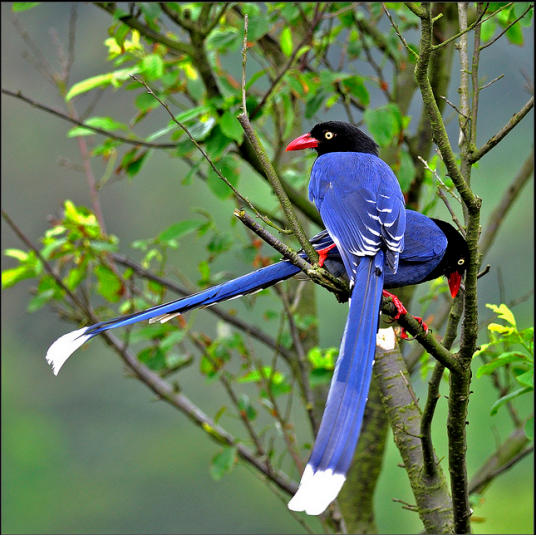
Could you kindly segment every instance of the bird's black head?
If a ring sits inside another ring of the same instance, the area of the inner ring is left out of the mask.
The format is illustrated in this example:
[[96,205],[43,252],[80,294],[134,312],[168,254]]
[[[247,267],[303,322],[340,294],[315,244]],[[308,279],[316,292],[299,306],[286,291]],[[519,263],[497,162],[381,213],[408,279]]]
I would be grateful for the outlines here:
[[318,124],[308,133],[297,138],[288,145],[286,151],[310,148],[314,148],[317,152],[319,156],[326,153],[335,152],[351,152],[368,153],[378,156],[378,145],[372,139],[359,129],[349,123],[340,121],[329,121]]
[[443,232],[447,238],[447,248],[438,268],[442,272],[437,274],[436,277],[442,274],[447,277],[450,291],[453,298],[457,295],[463,275],[467,268],[467,264],[469,260],[469,250],[466,241],[460,233],[449,223],[438,219],[432,218]]

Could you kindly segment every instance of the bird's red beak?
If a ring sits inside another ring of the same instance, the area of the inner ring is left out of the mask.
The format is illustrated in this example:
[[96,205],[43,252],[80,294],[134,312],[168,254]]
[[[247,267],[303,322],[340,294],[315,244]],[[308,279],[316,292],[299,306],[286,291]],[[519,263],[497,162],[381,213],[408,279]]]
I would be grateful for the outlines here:
[[299,150],[307,148],[313,148],[318,147],[318,140],[313,137],[308,133],[306,133],[299,137],[294,140],[287,146],[286,151]]
[[455,298],[459,290],[461,281],[461,274],[456,271],[448,275],[448,283],[450,291],[452,298]]

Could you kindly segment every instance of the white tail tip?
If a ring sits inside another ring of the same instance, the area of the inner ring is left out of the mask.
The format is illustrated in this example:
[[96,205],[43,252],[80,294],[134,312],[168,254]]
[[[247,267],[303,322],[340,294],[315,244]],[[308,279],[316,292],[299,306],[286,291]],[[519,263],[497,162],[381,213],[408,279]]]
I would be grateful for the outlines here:
[[318,471],[314,473],[310,465],[307,465],[305,469],[297,492],[287,505],[289,509],[295,511],[304,511],[309,515],[318,515],[324,512],[331,502],[335,500],[340,491],[345,480],[345,475],[333,473],[331,469],[324,471]]
[[62,336],[53,343],[48,350],[46,356],[47,363],[52,367],[53,372],[56,376],[63,365],[73,352],[85,343],[89,339],[93,337],[90,335],[83,335],[90,327],[86,327],[81,329],[71,332]]

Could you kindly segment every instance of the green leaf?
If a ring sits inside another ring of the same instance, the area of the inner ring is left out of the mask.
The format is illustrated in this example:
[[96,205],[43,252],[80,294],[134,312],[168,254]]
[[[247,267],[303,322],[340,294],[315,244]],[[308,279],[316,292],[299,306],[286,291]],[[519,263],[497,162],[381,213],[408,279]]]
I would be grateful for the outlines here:
[[213,109],[213,107],[209,105],[200,105],[202,106],[195,107],[185,111],[175,117],[179,122],[185,122],[198,117],[203,114],[211,112]]
[[39,2],[13,2],[12,7],[12,11],[15,12],[20,12],[29,10],[39,5],[41,3]]
[[292,34],[291,30],[289,26],[285,26],[281,32],[280,37],[280,46],[283,53],[288,57],[292,56],[293,47]]
[[481,23],[481,39],[483,43],[487,42],[493,38],[497,25],[496,21],[493,17]]
[[[249,17],[248,26],[248,34],[247,36],[248,42],[255,42],[267,33],[270,29],[270,25],[269,21],[267,17],[263,15],[254,15]],[[243,31],[242,29],[241,35],[243,35]]]
[[318,111],[322,105],[327,95],[324,91],[318,91],[320,92],[313,93],[312,97],[308,99],[306,103],[305,112],[305,117],[308,119],[312,118]]
[[[266,75],[267,70],[263,69],[255,73],[249,80],[246,84],[246,90],[250,90],[248,89],[259,79],[263,76]],[[246,105],[247,107],[247,102]]]
[[364,119],[372,136],[381,147],[387,147],[397,139],[402,125],[402,118],[399,110],[397,106],[393,104],[388,105],[374,109],[367,109],[364,113]]
[[110,117],[100,117],[97,116],[89,118],[84,123],[88,125],[96,128],[100,128],[106,130],[128,130],[128,126],[126,124],[116,121]]
[[524,354],[517,352],[505,352],[498,357],[483,365],[478,368],[477,373],[477,379],[484,375],[489,375],[497,368],[513,362],[527,362],[527,358]]
[[339,351],[338,349],[334,347],[323,350],[316,346],[309,351],[307,356],[309,361],[310,361],[314,370],[318,369],[322,369],[330,371],[334,369],[335,364]]
[[2,271],[1,284],[2,289],[6,289],[11,287],[15,285],[19,282],[27,278],[35,277],[35,273],[26,266],[20,266],[15,268],[10,269]]
[[238,401],[238,406],[240,410],[246,416],[248,420],[252,421],[256,419],[257,413],[252,405],[249,397],[245,394],[241,394]]
[[520,46],[522,46],[524,42],[522,28],[520,24],[515,24],[506,31],[506,36],[511,43]]
[[396,171],[396,175],[399,181],[402,190],[405,194],[409,190],[412,183],[415,177],[415,167],[412,159],[408,152],[403,149],[400,153],[400,160],[399,167]]
[[55,289],[49,289],[31,298],[28,304],[27,309],[28,313],[32,313],[40,309],[55,296]]
[[99,265],[94,269],[94,273],[97,278],[98,283],[97,288],[98,293],[111,302],[116,302],[121,298],[122,283],[111,269],[103,265]]
[[241,143],[244,136],[244,132],[240,123],[234,114],[230,111],[226,111],[221,117],[219,123],[220,128],[223,134],[229,138]]
[[[531,6],[531,3],[519,2],[514,2],[513,6],[515,19],[521,16],[528,7]],[[522,25],[520,26],[530,27],[533,14],[533,9],[530,9],[526,15],[517,23]]]
[[214,117],[210,117],[205,120],[202,119],[196,122],[193,126],[188,129],[192,137],[197,141],[203,141],[209,134],[216,124],[216,120]]
[[152,153],[152,150],[143,150],[134,158],[129,162],[125,169],[128,176],[131,177],[135,176],[139,172],[146,161],[148,155]]
[[167,242],[178,239],[199,229],[203,222],[198,220],[184,220],[179,222],[172,225],[158,235],[158,240],[163,242]]
[[29,256],[29,255],[26,251],[15,249],[6,249],[4,252],[5,255],[11,257],[15,258],[21,262],[23,262],[27,260]]
[[98,87],[105,87],[111,84],[112,77],[112,73],[108,73],[95,76],[82,81],[74,85],[68,92],[65,98],[66,102],[70,100],[75,96],[82,93],[86,92]]
[[117,44],[120,48],[124,47],[125,40],[131,30],[130,26],[127,25],[123,23],[120,23],[116,31],[114,36]]
[[157,346],[152,346],[142,350],[138,354],[138,360],[145,364],[148,368],[154,371],[162,370],[167,368],[165,356],[165,352],[161,350],[161,348]]
[[241,4],[241,8],[243,13],[248,15],[249,18],[257,16],[261,13],[261,9],[257,3],[250,2],[245,3],[247,2]]
[[81,266],[71,270],[68,275],[66,283],[67,287],[72,291],[86,278],[87,274],[87,262],[83,262]]
[[331,384],[330,383],[333,376],[333,372],[323,368],[319,368],[311,371],[309,377],[310,385],[313,389],[318,386]]
[[219,480],[227,473],[233,469],[237,462],[237,448],[233,446],[234,447],[226,447],[213,457],[210,468],[210,474],[214,480]]
[[98,87],[106,87],[111,84],[119,88],[123,81],[129,78],[131,74],[135,74],[139,72],[139,66],[134,66],[129,68],[119,70],[109,73],[95,76],[75,84],[68,92],[65,98],[66,102],[70,100],[77,95],[91,90]]
[[[221,174],[235,187],[237,186],[239,177],[238,169],[235,159],[232,155],[228,154],[221,158],[218,162],[215,162],[216,167],[220,170]],[[216,173],[212,168],[210,171],[207,177],[207,183],[212,192],[220,199],[225,199],[234,194],[229,187]]]
[[533,388],[528,387],[524,387],[508,394],[499,399],[492,407],[490,413],[492,416],[496,414],[501,406],[519,396],[529,392],[533,391]]
[[218,28],[209,35],[206,41],[206,45],[209,50],[214,49],[224,52],[229,49],[234,50],[238,48],[242,39],[238,29],[234,28],[226,28],[224,29]]
[[81,126],[77,126],[70,129],[67,134],[67,137],[70,138],[85,136],[96,135],[96,132],[90,129]]
[[516,376],[516,379],[522,386],[527,387],[533,389],[534,385],[534,371],[535,370],[531,369],[530,370],[520,375]]
[[351,95],[356,97],[363,106],[368,107],[370,100],[370,96],[368,91],[361,76],[355,75],[342,80],[342,85]]
[[160,55],[155,54],[151,54],[145,57],[144,57],[140,64],[140,71],[150,80],[154,80],[159,79],[163,75],[164,71],[164,63]]
[[499,318],[504,320],[514,327],[516,326],[515,318],[513,314],[509,308],[504,304],[497,306],[493,304],[486,304],[486,307],[492,310],[497,314]]

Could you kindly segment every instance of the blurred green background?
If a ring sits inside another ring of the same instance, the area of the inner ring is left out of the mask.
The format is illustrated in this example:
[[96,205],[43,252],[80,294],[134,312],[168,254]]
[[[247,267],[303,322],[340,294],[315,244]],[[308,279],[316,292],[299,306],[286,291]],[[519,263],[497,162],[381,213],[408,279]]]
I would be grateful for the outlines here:
[[[57,379],[43,359],[49,344],[72,328],[47,308],[30,315],[25,309],[32,283],[28,281],[2,293],[2,533],[303,533],[303,528],[295,522],[281,502],[256,475],[241,465],[217,483],[210,478],[208,467],[218,448],[173,408],[158,402],[143,384],[125,377],[123,365],[98,338],[71,360]],[[90,202],[84,175],[64,162],[80,162],[76,140],[65,140],[69,124],[2,94],[2,206],[35,243],[48,227],[47,217],[60,211],[64,198],[89,207]],[[109,232],[119,236],[123,253],[134,238],[149,238],[179,219],[191,217],[191,206],[205,206],[206,188],[196,180],[187,189],[179,184],[187,170],[164,154],[156,154],[132,182],[118,181],[108,186],[101,198]],[[533,288],[533,181],[522,193],[486,261],[492,270],[479,284],[479,298],[483,319],[490,315],[484,303],[500,303],[499,286],[503,286],[506,303]],[[502,41],[484,54],[480,71],[492,79],[504,72],[505,78],[482,93],[478,144],[485,142],[528,100],[522,70],[533,80],[533,41],[531,36],[523,49]],[[529,456],[493,483],[475,514],[486,522],[474,525],[475,533],[533,533],[533,457]],[[474,191],[484,199],[483,224],[533,144],[533,112],[483,161],[473,175]],[[2,2],[2,87],[20,92],[48,106],[63,108],[58,95],[23,57],[24,44],[10,19],[10,4]],[[505,410],[491,418],[488,411],[496,396],[487,378],[473,380],[473,402],[469,405],[468,456],[470,477],[509,430]],[[404,510],[392,498],[413,501],[405,473],[395,465],[401,460],[390,438],[377,496],[379,530],[384,533],[418,532],[422,527],[416,515]],[[92,5],[79,4],[76,57],[70,84],[105,71],[108,16]],[[70,5],[57,3],[40,6],[17,17],[57,69],[50,29],[55,28],[62,42],[66,42]],[[338,345],[347,310],[324,292],[319,292],[322,345]],[[182,388],[211,415],[224,399],[216,382],[207,389],[194,366],[181,377]],[[108,90],[98,106],[98,113],[128,120],[134,112],[128,95]],[[194,255],[203,246],[187,239],[173,259],[194,281],[199,276],[195,265],[188,265],[188,250]],[[440,399],[435,432],[440,457],[445,455],[445,398]],[[533,325],[533,299],[513,309],[521,328]],[[232,201],[220,203],[214,215],[226,229],[231,219]],[[2,221],[2,249],[24,247]],[[239,185],[249,195],[259,195],[258,182],[245,172]],[[204,311],[195,318],[198,329],[214,329],[214,320]],[[260,320],[261,314],[234,300],[233,307],[253,321]],[[157,111],[151,121],[154,128],[168,124],[165,112]],[[530,410],[530,399],[518,403],[523,416]],[[449,125],[451,139],[457,139],[456,120]],[[427,385],[416,385],[417,395],[424,399]],[[2,257],[2,268],[12,267],[12,260]],[[456,102],[456,80],[448,96]],[[96,175],[104,169],[94,162]],[[325,119],[343,118],[332,114]]]

